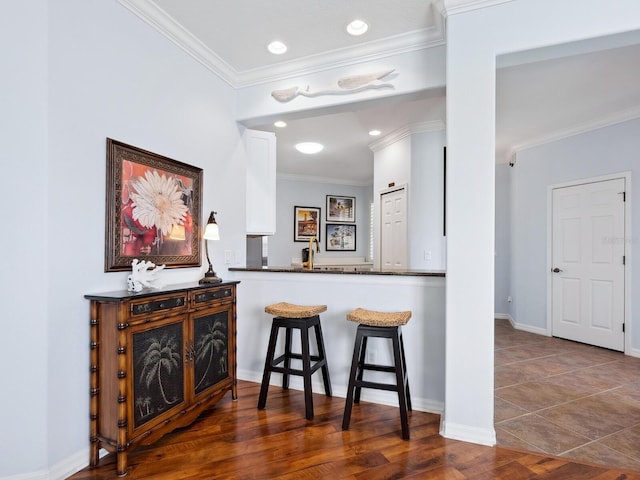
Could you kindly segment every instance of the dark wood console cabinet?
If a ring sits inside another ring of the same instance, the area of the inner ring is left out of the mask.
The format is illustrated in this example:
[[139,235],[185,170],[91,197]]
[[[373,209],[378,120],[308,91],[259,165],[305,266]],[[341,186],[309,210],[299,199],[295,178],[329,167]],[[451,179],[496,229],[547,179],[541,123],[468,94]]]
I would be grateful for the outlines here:
[[231,390],[233,400],[237,399],[236,354],[236,285],[240,282],[226,282],[213,285],[188,284],[137,293],[124,291],[84,295],[90,302],[90,466],[98,465],[100,448],[117,454],[117,474],[122,476],[127,474],[127,453],[132,447],[151,443],[172,430],[190,424],[206,409],[212,406]]

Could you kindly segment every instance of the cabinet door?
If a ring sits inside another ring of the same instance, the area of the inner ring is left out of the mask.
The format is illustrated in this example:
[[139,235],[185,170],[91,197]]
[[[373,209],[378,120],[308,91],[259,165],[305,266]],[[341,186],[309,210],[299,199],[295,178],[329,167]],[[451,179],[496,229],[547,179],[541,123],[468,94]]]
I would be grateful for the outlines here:
[[274,133],[250,130],[246,130],[244,134],[245,146],[247,154],[246,195],[246,233],[257,235],[273,235],[276,230],[276,138]]
[[161,422],[166,414],[173,414],[176,410],[184,407],[186,401],[184,364],[185,354],[185,342],[187,335],[185,317],[161,322],[154,322],[149,326],[135,328],[131,335],[132,354],[130,358],[132,363],[130,384],[132,387],[133,401],[129,403],[133,411],[128,417],[134,421],[129,423],[134,436],[137,429],[144,427],[145,430]]
[[194,355],[193,366],[193,393],[196,397],[213,387],[220,387],[225,380],[231,381],[230,367],[232,350],[231,313],[229,305],[215,309],[203,311],[193,315],[193,351]]

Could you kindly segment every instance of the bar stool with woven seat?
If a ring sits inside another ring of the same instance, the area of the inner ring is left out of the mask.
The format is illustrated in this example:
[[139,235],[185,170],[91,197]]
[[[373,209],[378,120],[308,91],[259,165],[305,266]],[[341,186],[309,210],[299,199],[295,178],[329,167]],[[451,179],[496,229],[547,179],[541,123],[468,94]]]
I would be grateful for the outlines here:
[[[302,306],[283,302],[265,306],[265,312],[275,316],[273,320],[258,403],[258,409],[265,408],[271,372],[283,373],[283,389],[289,389],[289,375],[298,375],[303,377],[304,383],[305,407],[305,415],[308,420],[312,420],[314,415],[311,380],[312,374],[321,369],[326,397],[332,397],[330,380],[319,314],[327,310],[327,305],[311,306]],[[278,335],[280,328],[285,328],[285,352],[275,359],[275,352]],[[301,353],[295,353],[291,352],[292,334],[293,329],[300,329],[301,341]],[[314,327],[318,354],[313,356],[310,352],[309,330]],[[302,369],[291,368],[291,359],[302,360]]]
[[[406,324],[411,317],[411,311],[389,312],[381,312],[357,308],[347,314],[347,319],[359,324],[357,330],[353,354],[342,426],[343,431],[349,429],[352,407],[353,403],[360,403],[361,388],[366,388],[396,391],[398,395],[401,420],[402,436],[403,440],[409,440],[408,411],[412,410],[401,326]],[[365,363],[367,343],[369,337],[391,338],[393,346],[394,365],[390,366]],[[396,380],[395,384],[390,384],[368,381],[363,379],[365,370],[395,373]]]

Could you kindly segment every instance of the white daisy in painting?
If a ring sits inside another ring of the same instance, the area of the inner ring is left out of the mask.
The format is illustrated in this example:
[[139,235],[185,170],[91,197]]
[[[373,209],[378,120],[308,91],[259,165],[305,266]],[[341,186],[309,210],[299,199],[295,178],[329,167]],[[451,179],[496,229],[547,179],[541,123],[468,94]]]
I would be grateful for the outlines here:
[[166,234],[170,233],[174,225],[182,225],[188,209],[182,199],[182,193],[174,178],[161,175],[155,170],[145,172],[144,178],[140,177],[132,184],[135,192],[131,194],[133,208],[132,213],[134,220],[139,221],[141,225],[148,228],[156,227],[159,237]]

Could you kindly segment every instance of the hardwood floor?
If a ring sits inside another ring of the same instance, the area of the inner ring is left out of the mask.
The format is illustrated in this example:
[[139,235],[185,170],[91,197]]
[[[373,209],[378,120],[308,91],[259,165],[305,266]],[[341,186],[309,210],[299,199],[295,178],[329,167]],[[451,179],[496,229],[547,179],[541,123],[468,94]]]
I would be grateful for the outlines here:
[[[256,410],[260,384],[239,381],[239,400],[233,403],[229,395],[189,427],[172,432],[152,445],[135,449],[130,453],[128,478],[135,479],[353,479],[448,479],[455,480],[506,479],[510,480],[541,479],[640,480],[640,474],[572,461],[568,459],[498,447],[487,447],[443,438],[438,433],[440,419],[438,415],[415,411],[410,413],[411,441],[403,441],[400,437],[400,422],[397,408],[363,402],[353,409],[350,431],[340,430],[345,399],[314,394],[315,417],[311,422],[304,419],[304,401],[303,392],[270,387],[266,410]],[[107,455],[96,468],[87,468],[70,477],[74,480],[115,478],[115,456]]]

